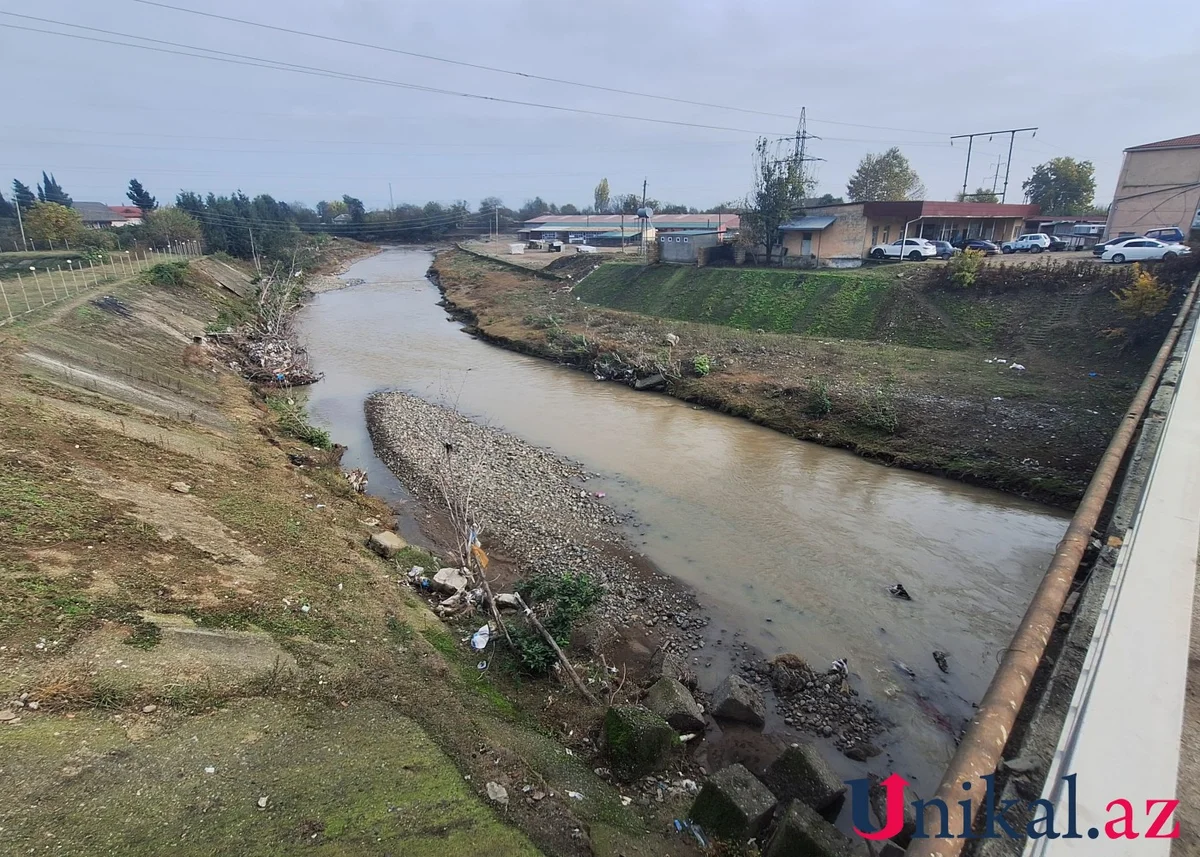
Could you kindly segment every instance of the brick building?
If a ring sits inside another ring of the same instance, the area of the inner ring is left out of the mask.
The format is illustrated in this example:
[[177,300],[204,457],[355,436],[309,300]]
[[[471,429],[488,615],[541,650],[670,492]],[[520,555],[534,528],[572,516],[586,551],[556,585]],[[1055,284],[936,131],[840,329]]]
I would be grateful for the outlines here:
[[1192,230],[1200,231],[1200,133],[1127,148],[1113,201],[1110,205],[1105,233],[1109,238],[1125,234],[1144,235],[1147,230],[1176,226],[1186,235]]

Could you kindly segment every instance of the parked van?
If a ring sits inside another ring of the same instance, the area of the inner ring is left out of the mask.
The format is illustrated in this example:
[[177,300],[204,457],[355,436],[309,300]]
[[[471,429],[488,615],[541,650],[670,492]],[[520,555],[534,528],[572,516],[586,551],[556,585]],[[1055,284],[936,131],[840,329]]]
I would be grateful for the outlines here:
[[1175,243],[1184,243],[1186,237],[1183,231],[1178,227],[1165,227],[1147,230],[1143,237],[1155,239],[1168,244]]

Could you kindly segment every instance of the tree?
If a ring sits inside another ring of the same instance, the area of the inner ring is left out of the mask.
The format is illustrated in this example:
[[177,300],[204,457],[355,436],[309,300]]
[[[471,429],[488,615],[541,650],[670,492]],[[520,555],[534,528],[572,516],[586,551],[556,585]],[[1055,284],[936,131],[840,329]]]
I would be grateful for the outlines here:
[[77,232],[83,228],[82,220],[79,214],[69,207],[57,203],[41,201],[33,204],[24,219],[26,231],[31,239],[38,240],[67,241]]
[[522,221],[526,221],[547,214],[549,210],[549,206],[539,195],[531,200],[527,200],[518,213],[518,218]]
[[741,240],[750,242],[753,247],[764,246],[769,265],[773,249],[779,242],[779,227],[791,217],[793,211],[811,190],[812,181],[805,172],[802,161],[794,155],[784,158],[775,157],[768,140],[760,136],[755,148],[755,186],[740,223],[747,234]]
[[480,200],[478,211],[481,214],[491,214],[499,209],[503,208],[503,201],[498,197],[490,196]]
[[332,222],[334,218],[348,211],[346,203],[341,200],[325,201],[324,200],[317,203],[316,210],[321,219],[326,222]]
[[841,197],[834,197],[831,193],[826,193],[821,196],[812,200],[809,204],[816,206],[822,206],[838,204],[842,204],[845,200]]
[[347,212],[350,216],[352,222],[359,223],[363,221],[365,213],[365,207],[361,200],[344,194],[342,200],[345,203]]
[[36,197],[32,190],[26,185],[14,178],[12,184],[14,201],[24,210],[28,210],[36,202]]
[[40,201],[58,204],[70,208],[73,204],[71,197],[66,194],[56,180],[53,174],[48,175],[43,170],[42,177],[42,182],[38,187],[38,197]]
[[5,199],[1,193],[0,195],[0,220],[15,219],[16,215],[16,210],[14,205]]
[[605,176],[597,185],[594,190],[594,209],[596,214],[603,214],[609,212],[610,198],[610,191],[609,182]]
[[580,213],[578,208],[572,204],[564,204],[559,209],[559,213],[563,215],[577,215]]
[[132,178],[129,183],[129,188],[126,195],[133,205],[141,209],[145,215],[158,207],[156,199],[147,192],[137,178]]
[[956,200],[961,202],[965,201],[970,202],[995,203],[999,202],[999,196],[994,191],[981,187],[977,187],[974,193],[966,194],[960,192],[956,194]]
[[1081,215],[1088,211],[1092,205],[1095,190],[1094,167],[1091,161],[1077,161],[1073,158],[1064,156],[1055,158],[1034,168],[1033,175],[1021,185],[1032,204],[1038,204],[1044,214]]
[[629,215],[636,215],[637,211],[641,206],[641,199],[637,194],[632,193],[619,196],[614,200],[611,206],[613,213]]
[[159,245],[171,242],[188,241],[199,242],[203,240],[203,235],[199,222],[181,207],[167,207],[145,211],[144,224],[144,235],[152,242]]
[[924,195],[925,189],[918,176],[898,147],[893,147],[879,155],[867,154],[862,158],[856,172],[847,185],[847,196],[852,201],[892,201],[918,199]]

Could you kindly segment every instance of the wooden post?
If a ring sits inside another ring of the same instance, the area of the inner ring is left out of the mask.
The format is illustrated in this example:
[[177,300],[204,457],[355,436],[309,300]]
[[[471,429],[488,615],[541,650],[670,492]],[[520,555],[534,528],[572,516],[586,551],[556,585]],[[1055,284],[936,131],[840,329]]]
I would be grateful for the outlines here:
[[592,705],[600,705],[599,701],[586,687],[573,667],[552,636],[544,627],[530,608],[524,602],[518,592],[516,596],[528,620],[549,644],[575,686]]

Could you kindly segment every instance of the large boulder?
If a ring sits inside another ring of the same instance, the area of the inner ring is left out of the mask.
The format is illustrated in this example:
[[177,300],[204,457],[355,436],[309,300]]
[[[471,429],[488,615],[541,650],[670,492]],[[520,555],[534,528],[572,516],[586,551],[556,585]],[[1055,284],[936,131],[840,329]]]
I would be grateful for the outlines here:
[[677,680],[690,690],[694,691],[697,687],[697,680],[694,672],[688,668],[684,659],[678,655],[668,651],[662,647],[658,647],[651,656],[649,672],[649,683],[654,684],[659,678],[668,677]]
[[703,732],[706,726],[702,709],[685,686],[674,678],[662,677],[650,688],[645,701],[648,708],[666,720],[670,726],[681,732],[688,733]]
[[641,706],[612,706],[606,713],[602,728],[603,745],[612,770],[617,777],[626,780],[632,780],[646,775],[662,768],[673,749],[678,745],[678,736],[668,723],[657,714]]
[[765,724],[766,707],[761,693],[738,675],[730,675],[715,690],[712,700],[712,712],[716,718],[744,722],[760,727]]
[[743,842],[758,835],[765,827],[773,812],[775,800],[770,791],[741,764],[734,764],[717,772],[706,781],[690,809],[690,819],[711,835],[736,842]]
[[796,799],[820,813],[836,815],[844,799],[846,785],[828,764],[813,744],[792,744],[768,767],[763,777],[763,781],[782,804]]
[[[900,832],[893,837],[897,845],[907,848],[916,830],[917,820],[917,812],[913,804],[921,799],[910,787],[906,786],[904,790],[904,822]],[[871,807],[877,819],[883,819],[887,817],[886,789],[877,778],[873,778],[868,793]]]
[[455,595],[469,586],[470,581],[464,570],[453,568],[441,568],[434,576],[432,580],[432,588],[436,591],[449,595]]
[[376,553],[386,559],[391,559],[398,553],[408,546],[407,542],[396,533],[385,530],[371,534],[369,541],[369,546]]
[[800,801],[794,799],[787,807],[776,827],[775,832],[763,852],[763,857],[852,857],[854,843],[824,819],[815,811]]

